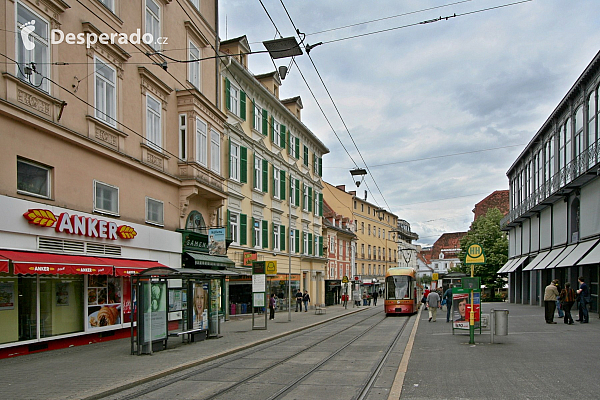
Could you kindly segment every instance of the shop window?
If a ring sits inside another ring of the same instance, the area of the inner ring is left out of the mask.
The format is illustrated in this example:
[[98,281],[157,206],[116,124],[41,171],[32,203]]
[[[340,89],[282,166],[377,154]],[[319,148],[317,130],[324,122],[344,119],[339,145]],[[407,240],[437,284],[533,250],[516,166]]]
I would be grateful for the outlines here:
[[118,203],[119,191],[118,187],[112,186],[98,181],[94,181],[94,211],[110,214],[117,215],[119,214],[119,205]]
[[17,159],[17,189],[20,193],[24,194],[37,196],[45,198],[50,198],[51,194],[50,187],[50,174],[51,168],[27,161],[21,159]]
[[39,332],[40,338],[50,337],[69,333],[80,332],[84,331],[84,298],[83,293],[84,283],[84,277],[81,275],[67,275],[58,277],[40,277],[40,311]]
[[106,327],[108,326],[121,324],[121,296],[122,292],[121,283],[122,281],[120,277],[116,277],[101,275],[88,275],[87,302],[87,329],[92,330]]
[[146,222],[162,226],[164,223],[164,218],[163,214],[164,210],[164,202],[147,197],[146,198]]

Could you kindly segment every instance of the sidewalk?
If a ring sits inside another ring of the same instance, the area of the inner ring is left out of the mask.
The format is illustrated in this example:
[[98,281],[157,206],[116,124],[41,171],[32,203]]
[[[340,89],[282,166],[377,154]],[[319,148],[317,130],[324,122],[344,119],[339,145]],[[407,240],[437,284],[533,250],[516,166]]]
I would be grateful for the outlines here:
[[[539,399],[600,398],[600,383],[597,370],[600,363],[600,321],[597,314],[591,312],[588,324],[565,325],[562,320],[555,316],[556,325],[545,324],[544,307],[503,303],[482,303],[482,313],[489,314],[491,309],[509,309],[508,336],[495,336],[495,344],[490,344],[489,328],[480,335],[475,333],[475,345],[469,345],[469,331],[456,331],[452,336],[451,323],[446,323],[446,309],[438,311],[437,322],[428,322],[427,312],[423,310],[419,315],[417,332],[403,384],[402,399]],[[573,312],[573,318],[577,319],[577,312]]]
[[133,384],[140,381],[147,381],[190,366],[248,347],[337,318],[348,313],[358,312],[369,307],[353,308],[350,304],[347,310],[340,305],[327,307],[325,315],[315,315],[315,311],[291,313],[291,322],[288,322],[288,311],[277,312],[274,320],[268,320],[267,330],[252,330],[252,315],[232,316],[230,320],[221,324],[221,338],[188,344],[181,344],[181,340],[177,338],[169,339],[168,349],[151,355],[135,356],[130,355],[130,338],[57,350],[0,360],[0,375],[1,397],[7,399],[77,399],[93,397],[110,390]]

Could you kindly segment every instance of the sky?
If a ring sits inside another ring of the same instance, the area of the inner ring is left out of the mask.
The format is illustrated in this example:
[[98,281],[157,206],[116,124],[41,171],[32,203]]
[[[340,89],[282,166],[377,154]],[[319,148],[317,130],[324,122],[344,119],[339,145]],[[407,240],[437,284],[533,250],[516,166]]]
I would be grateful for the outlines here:
[[[367,189],[367,200],[405,219],[419,236],[418,245],[432,244],[444,232],[467,231],[472,221],[474,205],[496,190],[509,189],[506,172],[600,49],[600,14],[597,0],[536,0],[520,2],[505,0],[318,0],[220,0],[219,5],[219,36],[224,40],[246,35],[252,51],[264,51],[262,41],[295,35],[297,29],[305,36],[303,45],[323,42],[295,59],[280,89],[280,99],[301,96],[303,104],[302,121],[331,151],[323,157],[323,180],[335,185],[344,185],[362,197]],[[267,53],[249,55],[249,70],[256,75],[272,71],[276,68]],[[349,171],[357,166],[370,171],[358,190]],[[290,66],[290,59],[279,59],[274,64]]]

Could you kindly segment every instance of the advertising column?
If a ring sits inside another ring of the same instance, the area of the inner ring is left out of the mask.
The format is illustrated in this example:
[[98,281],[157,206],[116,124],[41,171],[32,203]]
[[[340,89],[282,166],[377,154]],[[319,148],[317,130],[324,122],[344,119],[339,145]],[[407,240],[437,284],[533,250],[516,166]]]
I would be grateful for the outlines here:
[[[264,261],[253,263],[252,283],[252,322],[253,320],[252,329],[257,330],[267,329],[267,317],[265,309],[266,305],[266,301],[265,297],[266,293],[266,266]],[[264,318],[264,325],[257,325],[258,318],[255,319],[255,309],[258,308],[260,315],[260,310],[263,310]]]

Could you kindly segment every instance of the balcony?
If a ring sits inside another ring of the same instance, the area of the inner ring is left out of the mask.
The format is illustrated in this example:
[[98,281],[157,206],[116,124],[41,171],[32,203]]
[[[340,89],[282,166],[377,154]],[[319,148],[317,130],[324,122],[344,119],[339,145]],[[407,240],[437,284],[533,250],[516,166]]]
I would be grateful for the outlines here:
[[555,174],[552,177],[549,181],[541,185],[538,189],[534,191],[518,205],[512,208],[508,214],[500,221],[501,228],[506,230],[511,224],[520,222],[523,218],[543,209],[548,205],[553,203],[568,194],[577,189],[598,176],[600,170],[598,166],[598,162],[600,158],[600,146],[595,143]]

